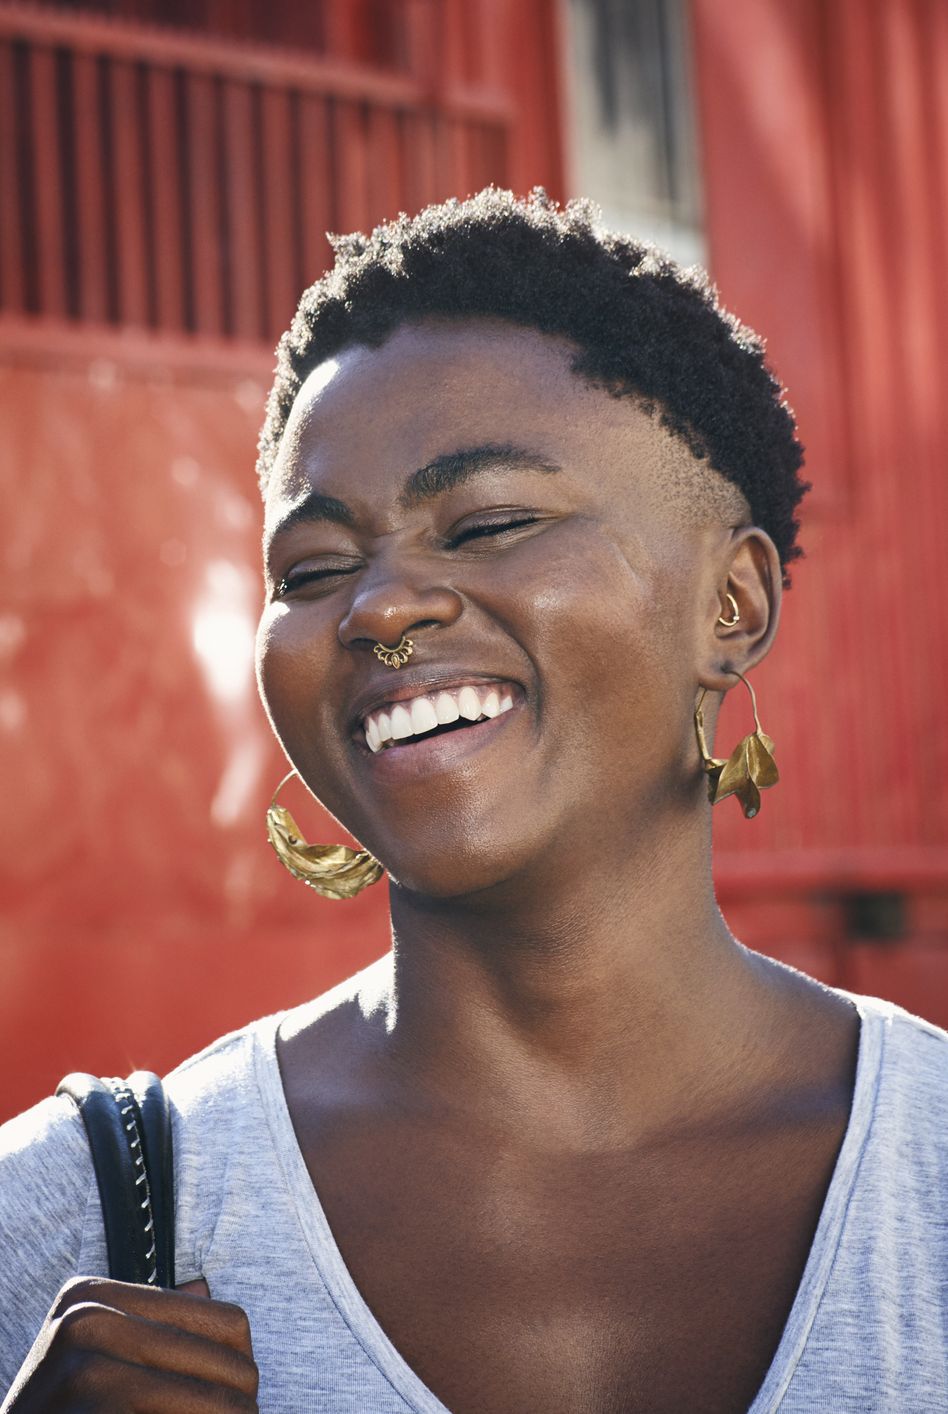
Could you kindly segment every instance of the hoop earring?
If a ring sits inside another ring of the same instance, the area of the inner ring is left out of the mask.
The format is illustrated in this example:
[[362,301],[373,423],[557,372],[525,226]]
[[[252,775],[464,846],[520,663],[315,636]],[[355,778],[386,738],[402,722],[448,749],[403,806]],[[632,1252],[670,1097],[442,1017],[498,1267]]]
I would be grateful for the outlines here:
[[313,845],[305,841],[291,813],[276,803],[277,795],[291,777],[298,774],[295,769],[287,774],[277,787],[266,815],[267,835],[279,859],[293,876],[313,888],[324,897],[336,900],[352,899],[365,888],[379,880],[384,872],[383,866],[368,852],[341,845]]
[[740,742],[727,760],[712,757],[708,750],[701,707],[707,689],[703,689],[695,709],[695,728],[703,765],[708,777],[708,793],[712,806],[731,794],[737,795],[746,818],[752,818],[759,812],[761,801],[760,790],[771,787],[779,781],[779,774],[773,757],[774,741],[761,730],[757,713],[756,698],[752,686],[744,676],[735,670],[725,670],[741,678],[750,692],[754,713],[755,731]]

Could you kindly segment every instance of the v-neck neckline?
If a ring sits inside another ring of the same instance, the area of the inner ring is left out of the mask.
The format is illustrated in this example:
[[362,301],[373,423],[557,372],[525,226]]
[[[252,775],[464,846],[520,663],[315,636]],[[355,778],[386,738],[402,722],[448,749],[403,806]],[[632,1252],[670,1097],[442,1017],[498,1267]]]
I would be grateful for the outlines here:
[[[288,1188],[311,1256],[334,1305],[365,1353],[398,1394],[416,1414],[451,1414],[447,1408],[408,1365],[377,1321],[346,1266],[301,1151],[286,1100],[276,1048],[277,1033],[286,1011],[253,1024],[255,1070],[259,1093]],[[856,1070],[850,1114],[803,1273],[775,1355],[747,1414],[774,1414],[787,1391],[804,1350],[832,1268],[862,1154],[870,1129],[881,1070],[884,1034],[883,1013],[873,999],[838,989],[831,989],[855,1006],[860,1022]]]

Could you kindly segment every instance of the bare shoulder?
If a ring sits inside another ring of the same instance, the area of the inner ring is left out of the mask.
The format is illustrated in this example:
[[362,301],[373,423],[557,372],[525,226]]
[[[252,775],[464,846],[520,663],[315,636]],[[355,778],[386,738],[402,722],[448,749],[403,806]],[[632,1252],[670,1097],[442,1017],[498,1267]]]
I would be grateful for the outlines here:
[[770,1036],[765,1038],[781,1074],[796,1076],[802,1081],[817,1084],[824,1078],[831,1083],[838,1082],[844,1091],[852,1092],[858,1055],[861,1024],[858,1000],[781,961],[747,949],[748,954],[770,997],[770,1004],[763,1012],[769,1019]]

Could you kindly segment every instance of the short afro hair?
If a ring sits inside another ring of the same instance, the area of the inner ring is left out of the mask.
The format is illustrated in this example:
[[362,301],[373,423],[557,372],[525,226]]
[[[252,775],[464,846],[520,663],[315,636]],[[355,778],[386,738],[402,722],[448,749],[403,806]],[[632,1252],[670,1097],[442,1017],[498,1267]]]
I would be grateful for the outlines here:
[[781,385],[764,361],[764,341],[718,304],[716,290],[699,267],[683,269],[656,247],[601,229],[594,203],[577,199],[561,208],[536,187],[526,200],[490,186],[466,200],[453,199],[379,225],[370,235],[329,236],[336,255],[333,267],[304,292],[291,326],[278,343],[276,371],[259,443],[258,472],[264,495],[293,402],[308,374],[323,361],[353,343],[378,347],[400,326],[434,316],[491,316],[571,340],[578,348],[572,371],[616,396],[634,396],[691,450],[742,492],[754,521],[772,537],[780,558],[784,587],[791,586],[787,565],[801,555],[795,509],[812,484],[799,478],[804,453]]

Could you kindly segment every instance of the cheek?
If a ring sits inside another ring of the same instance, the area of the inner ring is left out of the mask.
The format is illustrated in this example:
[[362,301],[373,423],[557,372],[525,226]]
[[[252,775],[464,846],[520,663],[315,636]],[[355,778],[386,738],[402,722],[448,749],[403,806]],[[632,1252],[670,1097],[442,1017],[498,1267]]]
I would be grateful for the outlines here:
[[[615,779],[660,773],[670,756],[679,751],[678,704],[686,652],[682,633],[680,593],[655,563],[633,564],[619,546],[595,530],[546,547],[542,562],[523,575],[517,602],[524,637],[538,670],[540,726],[553,730],[557,768],[595,791],[614,789]],[[680,651],[670,651],[669,643],[681,644]]]
[[547,691],[566,693],[590,707],[627,692],[630,685],[639,681],[658,653],[659,596],[651,569],[632,565],[617,545],[592,527],[586,534],[538,539],[535,563],[522,564],[520,582],[506,587],[519,615],[530,621],[525,631]]
[[327,695],[324,689],[330,672],[330,652],[322,647],[325,636],[324,626],[306,622],[308,616],[305,608],[270,605],[264,611],[256,635],[255,660],[258,689],[273,730],[293,759],[298,759],[301,731],[310,739],[320,736],[318,720],[320,705],[326,703]]

